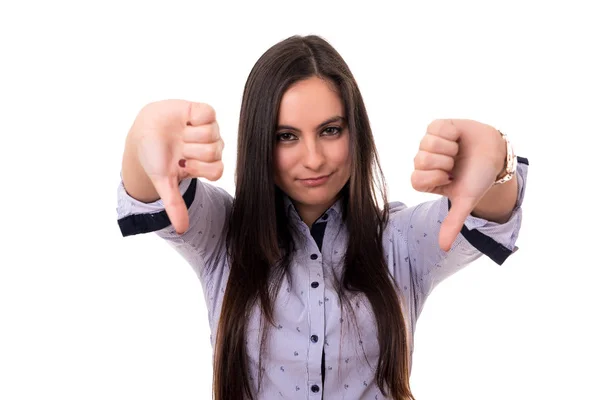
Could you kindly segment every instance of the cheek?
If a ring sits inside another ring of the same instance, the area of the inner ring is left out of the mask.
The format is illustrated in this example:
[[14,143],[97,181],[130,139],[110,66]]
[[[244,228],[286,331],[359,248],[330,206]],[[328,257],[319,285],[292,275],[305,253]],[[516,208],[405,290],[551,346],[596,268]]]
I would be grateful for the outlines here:
[[290,156],[289,152],[286,152],[285,149],[279,148],[274,150],[274,169],[275,183],[279,186],[286,181],[289,176],[289,172],[293,163]]
[[343,171],[343,180],[345,181],[349,179],[351,174],[351,158],[349,154],[348,153],[346,157],[341,163],[342,167],[339,168]]
[[351,163],[351,159],[349,147],[349,141],[345,140],[342,145],[338,148],[333,157],[335,161],[339,168],[348,171],[350,170]]
[[339,163],[345,165],[345,166],[349,166],[351,157],[350,158],[349,149],[345,148],[341,155],[340,153]]

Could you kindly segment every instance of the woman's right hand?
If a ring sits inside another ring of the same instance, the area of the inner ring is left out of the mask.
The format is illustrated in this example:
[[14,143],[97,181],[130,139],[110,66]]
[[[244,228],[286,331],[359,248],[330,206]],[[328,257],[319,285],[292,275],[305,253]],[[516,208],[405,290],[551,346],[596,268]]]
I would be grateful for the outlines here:
[[223,174],[222,150],[225,144],[221,138],[214,110],[210,105],[182,100],[163,100],[146,105],[139,113],[135,120],[130,132],[136,139],[136,153],[140,164],[163,202],[165,209],[174,228],[180,235],[189,228],[189,218],[186,205],[179,191],[179,183],[184,179],[190,177],[203,177],[212,181],[218,180]]

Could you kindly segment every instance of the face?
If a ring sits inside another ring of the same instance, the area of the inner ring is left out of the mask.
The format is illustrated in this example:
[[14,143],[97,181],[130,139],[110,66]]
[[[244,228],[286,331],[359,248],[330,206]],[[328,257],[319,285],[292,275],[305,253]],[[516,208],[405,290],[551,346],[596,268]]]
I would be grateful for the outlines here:
[[337,199],[341,190],[350,176],[349,135],[342,102],[333,85],[315,76],[292,85],[284,94],[281,101],[276,134],[277,139],[274,152],[275,166],[275,184],[292,199],[305,222],[312,219],[311,223],[330,207]]

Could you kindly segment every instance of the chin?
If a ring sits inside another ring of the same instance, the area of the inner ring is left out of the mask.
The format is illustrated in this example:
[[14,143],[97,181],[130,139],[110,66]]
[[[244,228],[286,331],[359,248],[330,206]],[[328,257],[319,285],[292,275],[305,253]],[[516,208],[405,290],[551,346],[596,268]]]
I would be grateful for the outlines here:
[[338,195],[339,191],[334,191],[328,188],[316,188],[314,189],[297,191],[291,196],[294,200],[303,204],[313,206],[324,205],[328,205],[332,204]]

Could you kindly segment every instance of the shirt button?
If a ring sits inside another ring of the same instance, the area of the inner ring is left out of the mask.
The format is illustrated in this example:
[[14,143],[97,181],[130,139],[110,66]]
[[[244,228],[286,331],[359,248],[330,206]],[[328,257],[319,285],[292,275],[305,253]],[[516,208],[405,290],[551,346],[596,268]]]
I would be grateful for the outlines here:
[[312,253],[310,257],[312,260],[316,260],[318,257],[318,255],[313,253],[313,255]]
[[324,214],[322,217],[323,220],[327,220],[328,218],[328,214]]
[[311,391],[314,393],[320,392],[319,391],[320,389],[318,385],[314,384],[316,385],[312,385],[311,387]]
[[315,281],[311,283],[311,287],[313,288],[317,288],[319,285],[320,284],[316,281]]
[[311,341],[314,343],[316,343],[318,340],[318,336],[316,335],[312,335],[311,337]]

